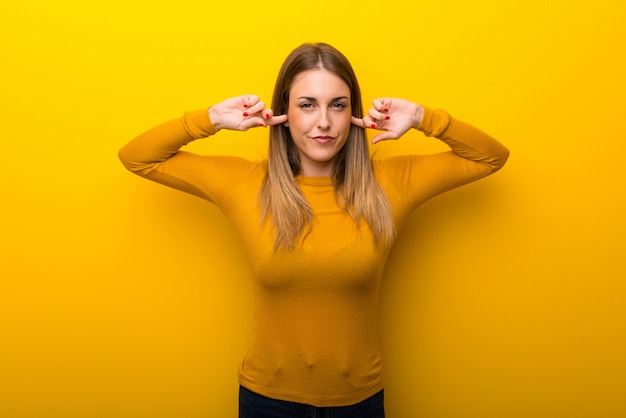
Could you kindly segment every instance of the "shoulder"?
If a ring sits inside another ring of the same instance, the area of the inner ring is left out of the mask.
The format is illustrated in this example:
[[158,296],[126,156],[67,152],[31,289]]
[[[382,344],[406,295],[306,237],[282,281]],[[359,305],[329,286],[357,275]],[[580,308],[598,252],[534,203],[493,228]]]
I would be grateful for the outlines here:
[[267,164],[266,160],[253,161],[243,158],[234,156],[202,156],[203,161],[202,166],[196,166],[202,179],[203,188],[211,201],[218,203],[230,198],[234,193],[243,190],[255,190],[259,188],[267,171]]
[[205,165],[210,172],[205,172],[211,181],[220,184],[225,188],[232,188],[243,182],[250,181],[255,182],[261,182],[267,172],[267,160],[248,160],[244,158],[232,156],[205,156],[206,161]]
[[231,156],[203,156],[207,164],[219,169],[221,173],[225,175],[230,174],[237,176],[246,176],[251,173],[259,171],[265,172],[267,169],[267,160],[249,160],[241,157]]
[[372,162],[375,174],[379,182],[394,182],[405,180],[410,176],[418,171],[419,171],[420,163],[423,160],[424,156],[420,155],[403,155],[401,156],[397,156],[374,160]]

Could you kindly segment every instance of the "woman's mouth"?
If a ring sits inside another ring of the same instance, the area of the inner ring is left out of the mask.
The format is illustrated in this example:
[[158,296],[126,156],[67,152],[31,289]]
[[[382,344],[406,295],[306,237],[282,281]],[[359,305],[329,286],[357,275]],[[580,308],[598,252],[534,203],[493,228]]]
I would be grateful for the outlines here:
[[319,135],[321,136],[316,136],[311,139],[313,139],[317,142],[323,144],[325,144],[333,140],[334,138],[331,136],[323,135]]

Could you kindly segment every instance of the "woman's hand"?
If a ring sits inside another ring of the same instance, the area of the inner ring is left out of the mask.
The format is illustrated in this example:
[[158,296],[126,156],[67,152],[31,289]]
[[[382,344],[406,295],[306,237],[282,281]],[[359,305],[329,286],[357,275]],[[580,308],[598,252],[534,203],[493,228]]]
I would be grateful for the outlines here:
[[272,110],[265,107],[265,103],[261,101],[258,96],[250,95],[245,95],[228,99],[209,108],[209,114],[213,126],[217,129],[225,129],[245,131],[251,128],[256,127],[281,124],[287,121],[287,115],[274,116]]
[[366,116],[361,119],[353,117],[351,122],[358,127],[369,128],[385,131],[372,138],[372,143],[376,143],[383,140],[398,139],[411,128],[417,128],[422,120],[424,111],[421,105],[402,99],[381,98],[373,101],[373,107],[369,109]]

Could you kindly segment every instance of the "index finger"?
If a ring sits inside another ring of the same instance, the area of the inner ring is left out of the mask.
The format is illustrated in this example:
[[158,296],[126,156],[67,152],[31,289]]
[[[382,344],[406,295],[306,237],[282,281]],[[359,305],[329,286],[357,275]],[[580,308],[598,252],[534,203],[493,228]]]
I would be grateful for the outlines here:
[[364,118],[357,118],[353,116],[352,117],[351,123],[356,126],[362,128],[367,128],[376,129],[377,125],[376,124],[369,116],[365,116]]
[[380,112],[383,113],[387,113],[389,110],[391,106],[391,99],[385,98],[379,98],[374,100],[373,99],[373,104],[376,109]]
[[288,117],[285,113],[284,115],[272,116],[271,117],[267,119],[267,124],[270,125],[277,125],[285,123],[288,119]]

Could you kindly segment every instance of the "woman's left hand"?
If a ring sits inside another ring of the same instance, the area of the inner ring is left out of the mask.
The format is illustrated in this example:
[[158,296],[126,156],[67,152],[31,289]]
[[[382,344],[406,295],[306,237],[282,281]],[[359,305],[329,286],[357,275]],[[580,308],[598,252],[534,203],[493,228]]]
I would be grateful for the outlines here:
[[385,140],[398,139],[411,128],[417,128],[422,120],[424,111],[421,105],[402,99],[381,98],[373,101],[373,107],[368,110],[367,114],[363,119],[352,117],[352,123],[359,127],[375,129],[384,131],[373,138],[371,143],[375,143]]

